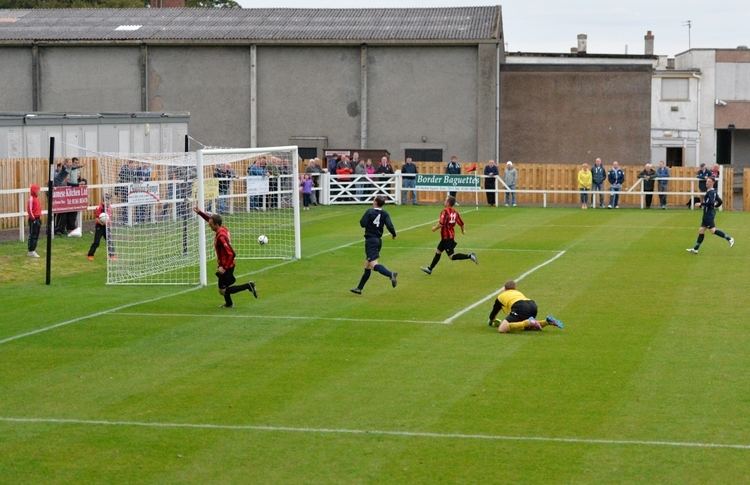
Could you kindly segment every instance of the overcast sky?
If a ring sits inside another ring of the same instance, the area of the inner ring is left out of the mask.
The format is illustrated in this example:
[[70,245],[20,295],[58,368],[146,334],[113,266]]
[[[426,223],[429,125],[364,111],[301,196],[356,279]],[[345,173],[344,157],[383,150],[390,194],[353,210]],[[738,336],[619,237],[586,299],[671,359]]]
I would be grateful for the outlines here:
[[692,48],[735,48],[739,45],[750,45],[750,3],[746,0],[725,0],[717,1],[695,0],[623,0],[619,2],[587,0],[508,0],[504,1],[472,0],[257,0],[237,0],[245,8],[285,7],[290,8],[362,8],[431,7],[502,5],[506,45],[508,51],[547,52],[567,52],[576,45],[578,33],[588,33],[588,53],[625,53],[626,45],[628,54],[643,54],[644,43],[643,38],[647,30],[652,30],[655,36],[655,54],[671,56],[688,49],[688,27],[683,25],[687,19],[692,21],[691,42]]

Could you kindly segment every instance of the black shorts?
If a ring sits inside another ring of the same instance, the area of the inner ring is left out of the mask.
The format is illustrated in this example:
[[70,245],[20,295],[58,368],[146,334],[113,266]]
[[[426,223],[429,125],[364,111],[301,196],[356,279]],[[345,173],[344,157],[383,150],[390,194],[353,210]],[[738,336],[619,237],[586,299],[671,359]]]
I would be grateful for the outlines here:
[[227,269],[225,269],[224,273],[219,273],[217,270],[216,275],[218,279],[218,286],[221,290],[227,288],[233,284],[237,280],[233,275],[234,267]]
[[382,248],[382,239],[378,238],[371,237],[365,239],[365,249],[366,257],[367,261],[373,261],[379,258],[380,249]]
[[441,240],[437,247],[437,250],[444,251],[448,253],[448,255],[452,255],[457,244],[454,239],[441,239]]
[[702,219],[701,226],[710,229],[715,227],[715,214],[711,213],[713,214],[704,214]]
[[538,310],[535,301],[531,300],[520,300],[513,304],[509,313],[506,318],[507,321],[511,323],[517,322],[521,322],[530,318],[531,317],[536,317]]

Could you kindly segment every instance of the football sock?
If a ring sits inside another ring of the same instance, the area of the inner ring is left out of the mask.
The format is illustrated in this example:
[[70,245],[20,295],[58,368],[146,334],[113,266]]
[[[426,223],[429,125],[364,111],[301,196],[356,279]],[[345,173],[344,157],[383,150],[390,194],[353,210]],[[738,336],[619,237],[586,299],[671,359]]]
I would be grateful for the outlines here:
[[461,253],[456,253],[451,256],[452,261],[453,260],[463,260],[468,259],[471,257],[467,254]]
[[728,240],[730,238],[727,234],[722,231],[717,229],[714,234],[717,236]]
[[511,331],[516,330],[523,330],[525,329],[527,325],[527,321],[523,321],[521,322],[517,322],[509,323],[509,326]]
[[547,326],[549,323],[545,320],[547,319],[543,319],[541,320],[537,320],[537,321],[540,325],[543,328]]
[[436,253],[434,256],[432,261],[429,267],[431,270],[436,266],[441,258],[441,253]]
[[704,239],[705,235],[703,234],[699,234],[697,238],[696,243],[694,247],[694,249],[698,250]]
[[229,291],[225,291],[224,296],[226,306],[229,307],[233,306],[233,302]]
[[231,294],[233,294],[241,291],[245,291],[249,289],[251,285],[247,284],[241,284],[243,285],[231,286],[226,289],[226,293]]
[[363,274],[358,285],[359,290],[363,289],[367,281],[370,277],[372,270],[368,269],[365,269]]
[[376,264],[373,269],[379,273],[389,278],[391,277],[392,273],[384,266],[380,264]]

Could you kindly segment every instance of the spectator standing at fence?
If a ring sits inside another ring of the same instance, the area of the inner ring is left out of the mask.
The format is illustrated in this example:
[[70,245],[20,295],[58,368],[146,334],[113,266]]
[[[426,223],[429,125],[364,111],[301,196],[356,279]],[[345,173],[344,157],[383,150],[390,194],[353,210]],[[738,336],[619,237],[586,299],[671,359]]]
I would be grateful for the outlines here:
[[639,174],[639,178],[643,180],[643,189],[645,193],[645,201],[646,209],[650,209],[652,203],[655,180],[657,176],[656,172],[653,168],[651,163],[646,163],[643,170]]
[[300,188],[303,196],[303,210],[309,210],[311,203],[311,199],[313,184],[310,174],[305,173],[302,180],[300,184]]
[[319,186],[320,173],[322,171],[317,158],[309,159],[306,169],[305,167],[305,173],[310,174],[311,178],[313,182],[313,190],[311,194],[311,205],[317,205],[317,197],[316,193],[315,188]]
[[[248,176],[257,177],[266,177],[268,174],[266,170],[266,157],[261,157],[248,166],[247,173]],[[253,195],[249,197],[249,204],[251,209],[258,210],[261,208],[262,202],[262,196],[258,195]]]
[[[457,156],[453,155],[455,156],[451,156],[450,162],[446,165],[446,174],[457,175],[461,173],[461,168]],[[456,191],[449,192],[449,196],[456,197]]]
[[592,173],[589,167],[588,163],[583,162],[582,166],[577,175],[578,187],[580,193],[581,209],[588,209],[588,197],[592,187]]
[[667,180],[670,176],[670,171],[663,160],[659,162],[659,166],[656,171],[658,188],[659,192],[660,206],[661,209],[666,209],[667,201],[667,194],[668,180]]
[[483,171],[485,177],[484,182],[485,193],[488,205],[494,206],[496,197],[495,191],[496,187],[496,179],[499,175],[499,171],[495,160],[489,160]]
[[699,190],[704,193],[707,191],[707,187],[706,180],[711,175],[711,171],[707,167],[705,163],[700,163],[698,173],[697,171],[696,176],[699,181]]
[[721,172],[720,167],[718,164],[714,164],[711,169],[711,172],[710,177],[714,178],[715,184],[714,182],[714,186],[718,192],[720,172]]
[[387,156],[382,156],[379,167],[376,169],[376,173],[380,175],[387,174],[393,174],[394,171],[391,165]]
[[356,183],[356,188],[355,193],[358,201],[362,201],[362,197],[366,186],[365,180],[367,173],[366,165],[364,160],[360,159],[354,167],[354,175],[358,179]]
[[612,168],[608,171],[608,180],[610,184],[610,197],[608,207],[609,209],[614,208],[619,208],[619,192],[621,191],[625,176],[624,175],[624,171],[619,166],[619,162],[614,160]]
[[402,203],[405,204],[408,198],[408,193],[412,194],[412,205],[418,205],[417,192],[415,188],[416,186],[416,174],[419,172],[411,157],[407,157],[401,171],[402,173],[402,187],[407,190],[402,192]]
[[217,201],[218,214],[223,214],[227,213],[228,201],[227,197],[230,191],[231,179],[235,177],[235,176],[230,164],[226,163],[222,165],[217,165],[214,171],[214,177],[218,179],[218,193],[219,197]]
[[[56,173],[53,182],[54,187],[62,187],[67,186],[71,168],[71,161],[67,159],[59,166],[59,170]],[[56,213],[54,216],[54,235],[64,235],[69,230],[68,225],[68,213]],[[69,229],[74,229],[74,226]]]
[[512,161],[507,161],[503,177],[503,181],[508,188],[508,190],[505,194],[505,206],[507,207],[511,205],[516,208],[516,196],[515,191],[518,179],[518,174],[517,170],[513,165]]
[[[601,158],[596,158],[593,166],[591,170],[592,174],[592,191],[597,192],[596,196],[599,200],[599,207],[604,208],[604,183],[607,178],[607,173],[602,163]],[[592,194],[592,204],[595,204],[594,196]]]
[[367,159],[365,166],[366,172],[368,175],[372,175],[376,173],[376,169],[373,165],[371,159]]
[[30,189],[30,195],[26,207],[29,226],[28,252],[26,256],[36,258],[40,257],[36,250],[41,227],[41,205],[38,197],[40,190],[39,184],[31,184]]

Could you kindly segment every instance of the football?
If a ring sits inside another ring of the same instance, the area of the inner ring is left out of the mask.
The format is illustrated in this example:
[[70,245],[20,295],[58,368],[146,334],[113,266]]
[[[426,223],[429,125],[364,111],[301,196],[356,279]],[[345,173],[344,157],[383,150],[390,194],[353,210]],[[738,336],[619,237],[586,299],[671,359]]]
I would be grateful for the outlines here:
[[265,235],[260,235],[257,240],[260,245],[264,245],[268,243],[268,237]]
[[106,212],[102,212],[99,216],[99,222],[102,224],[107,224],[108,220],[109,222],[109,217],[107,213]]

